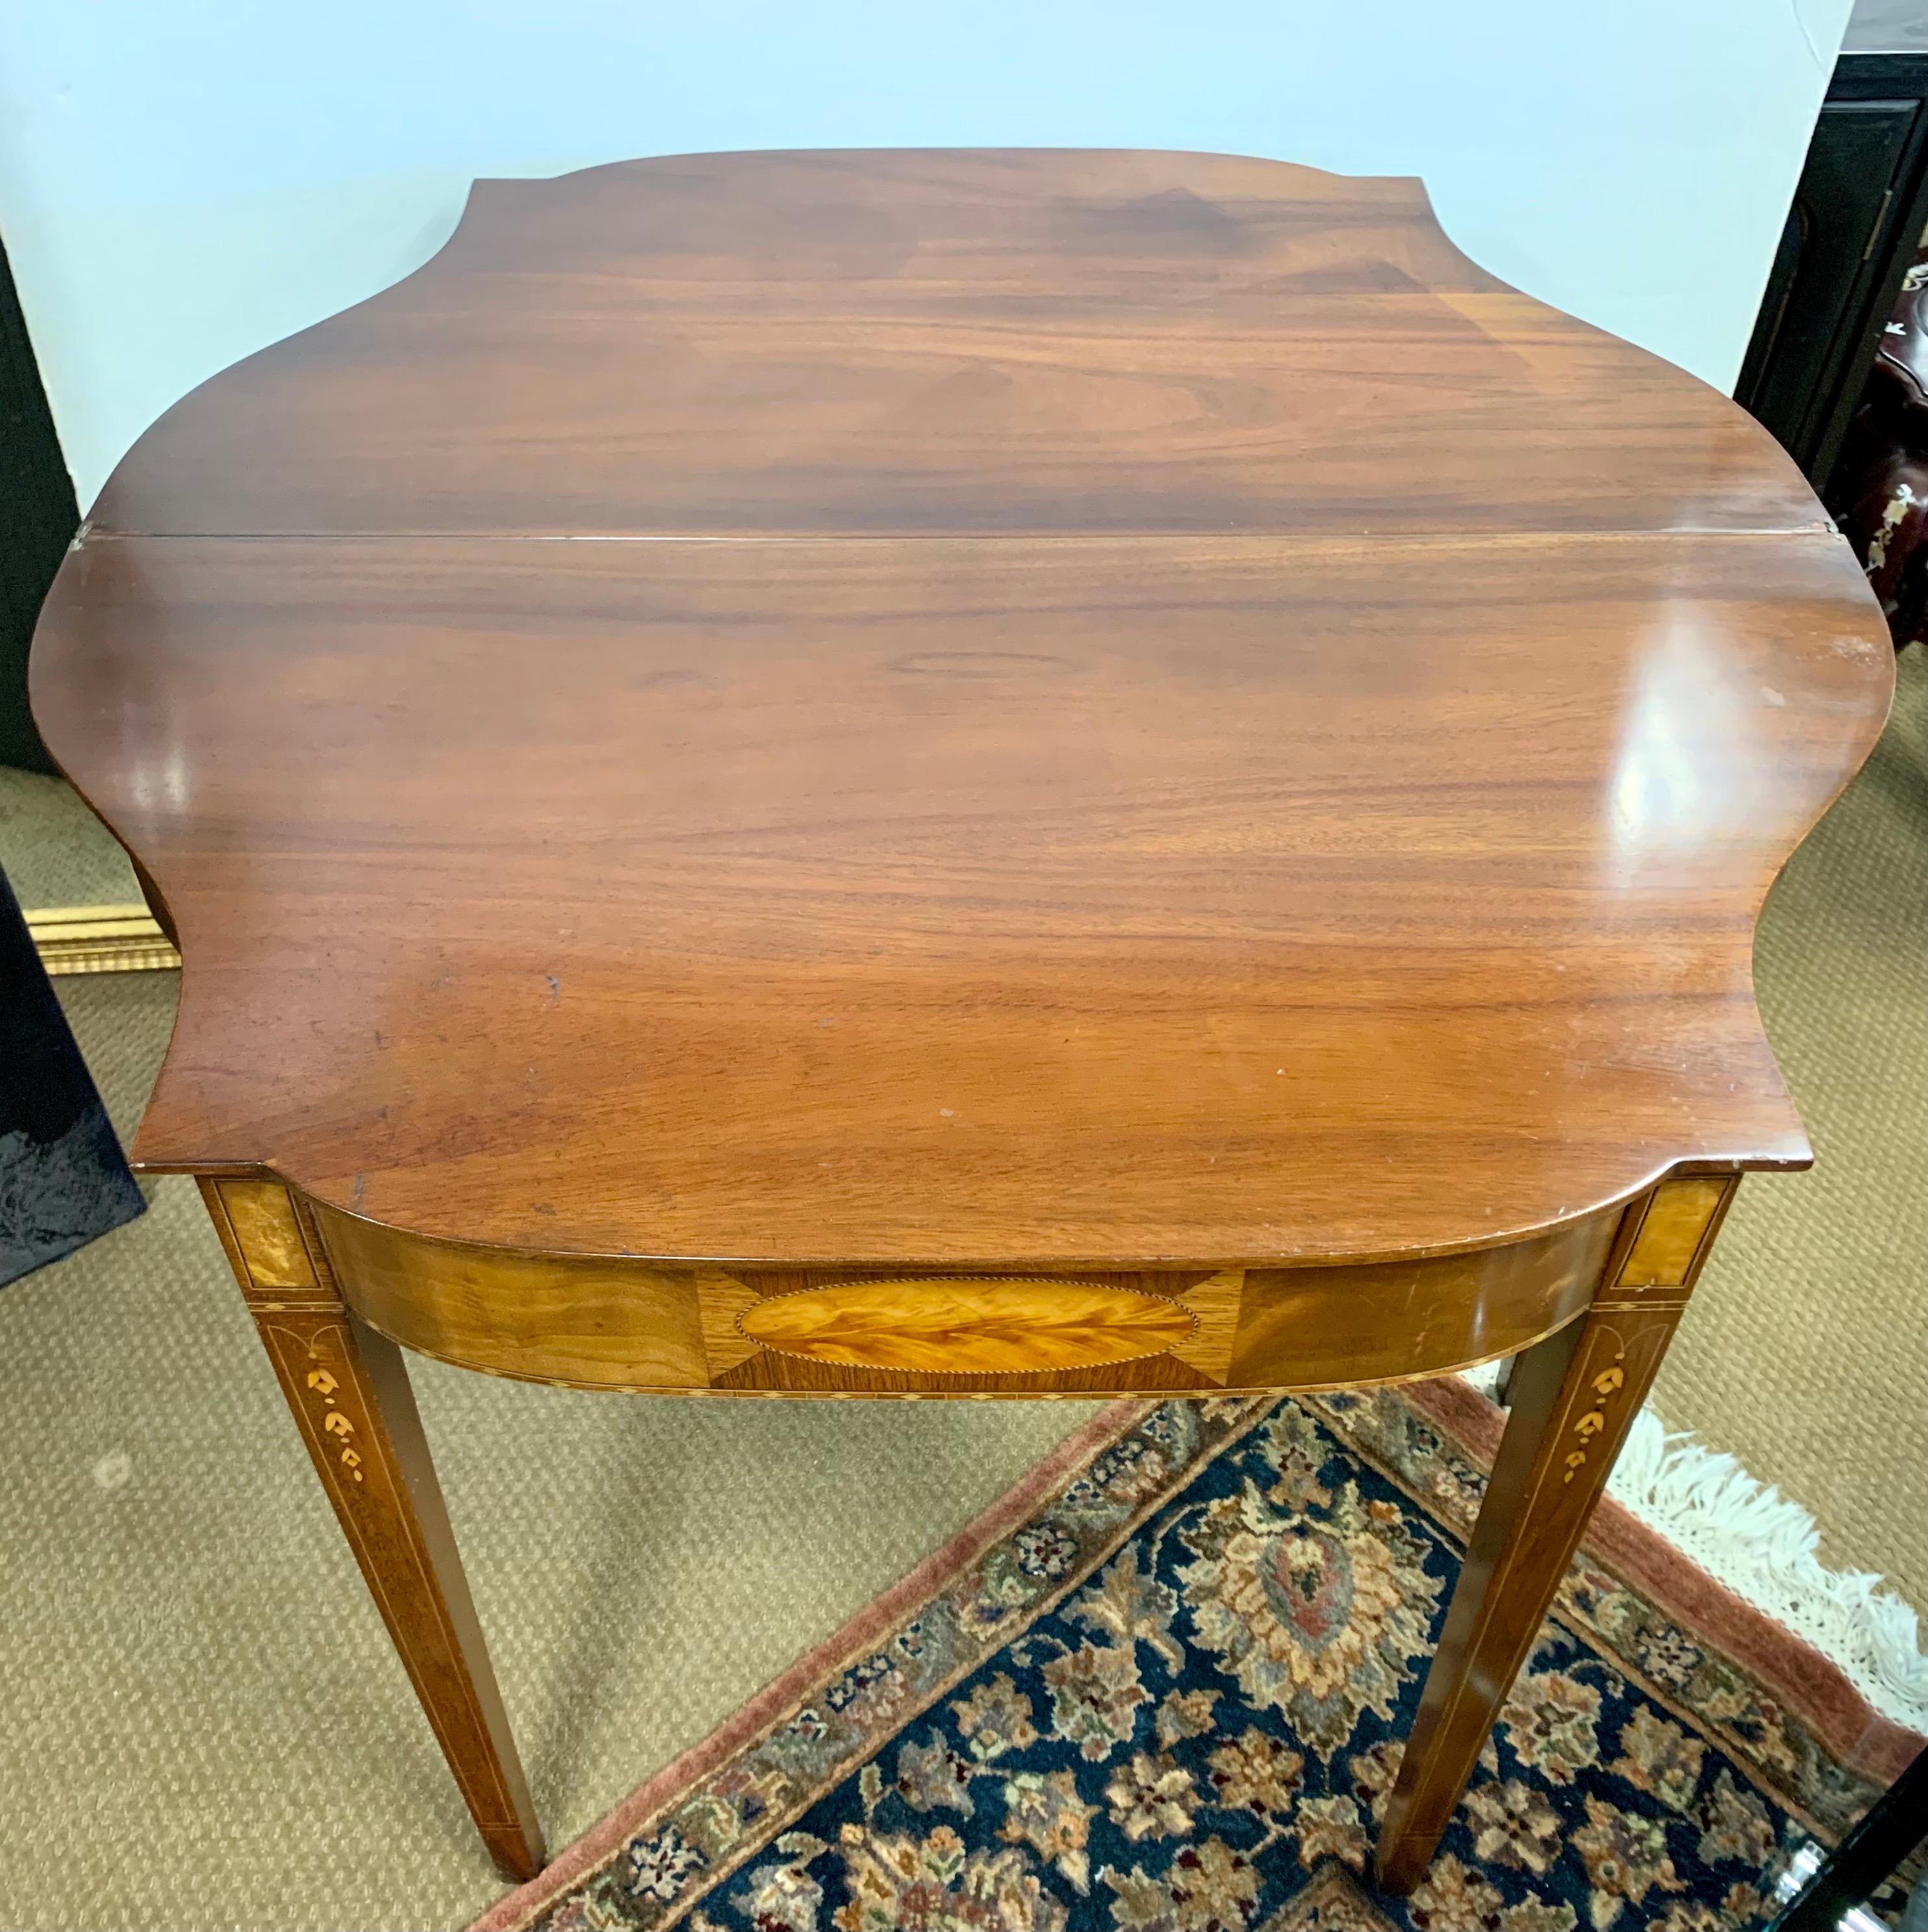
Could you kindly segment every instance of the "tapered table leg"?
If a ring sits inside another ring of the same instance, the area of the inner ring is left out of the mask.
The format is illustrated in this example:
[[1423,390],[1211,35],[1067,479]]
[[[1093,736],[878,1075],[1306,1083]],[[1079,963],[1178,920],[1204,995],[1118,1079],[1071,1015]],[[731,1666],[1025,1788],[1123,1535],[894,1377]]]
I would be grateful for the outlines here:
[[1519,1356],[1510,1381],[1510,1417],[1390,1802],[1376,1855],[1378,1881],[1388,1892],[1407,1892],[1423,1874],[1577,1546],[1628,1429],[1651,1382],[1734,1188],[1731,1176],[1666,1181],[1630,1210],[1588,1313]]
[[253,1180],[203,1180],[202,1189],[281,1387],[334,1510],[469,1808],[500,1871],[516,1881],[532,1877],[545,1862],[544,1846],[461,1568],[400,1353],[393,1343],[359,1322],[343,1302],[313,1225],[279,1184]]

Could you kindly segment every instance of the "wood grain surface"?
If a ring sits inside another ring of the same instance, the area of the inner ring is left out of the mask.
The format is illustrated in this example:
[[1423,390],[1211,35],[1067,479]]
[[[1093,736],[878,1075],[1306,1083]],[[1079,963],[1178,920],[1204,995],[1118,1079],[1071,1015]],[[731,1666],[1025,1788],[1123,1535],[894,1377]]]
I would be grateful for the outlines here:
[[448,248],[397,286],[223,374],[168,412],[118,469],[47,599],[31,671],[44,739],[127,845],[186,964],[180,1019],[134,1152],[144,1166],[202,1174],[291,1407],[479,1822],[510,1870],[542,1855],[391,1337],[496,1372],[594,1384],[842,1395],[1282,1386],[1397,1378],[1523,1348],[1511,1419],[1387,1817],[1380,1876],[1403,1889],[1423,1870],[1672,1330],[1738,1170],[1810,1158],[1751,994],[1753,926],[1774,872],[1873,746],[1894,675],[1879,610],[1791,461],[1733,404],[1675,369],[1497,283],[1441,232],[1419,186],[1212,155],[1045,152],[707,155],[480,187]]
[[1752,922],[1773,872],[1873,742],[1892,679],[1880,620],[1853,562],[1783,453],[1731,403],[1653,358],[1501,286],[1450,244],[1417,187],[1215,155],[892,153],[687,157],[481,187],[444,253],[397,287],[223,374],[171,410],[121,465],[48,600],[32,670],[46,740],[136,856],[187,961],[179,1027],[135,1151],[148,1168],[272,1171],[322,1202],[421,1233],[556,1254],[949,1268],[1303,1264],[1477,1248],[1623,1200],[1676,1164],[1798,1165],[1809,1152],[1759,1028],[1749,982]]
[[1087,1367],[1156,1356],[1195,1339],[1197,1322],[1177,1300],[1087,1280],[925,1277],[835,1283],[766,1298],[738,1316],[744,1336],[775,1352],[844,1366],[941,1372],[961,1360],[992,1372]]
[[151,1168],[265,1165],[325,1202],[419,1232],[531,1250],[648,1257],[976,1266],[1265,1264],[1399,1256],[1511,1238],[1624,1197],[1679,1161],[1788,1165],[1808,1152],[1760,1028],[1750,984],[1752,924],[1769,878],[1878,730],[1891,656],[1846,549],[1816,532],[1765,537],[1256,538],[568,543],[92,538],[70,558],[49,602],[34,666],[42,727],[82,788],[143,860],[187,960],[178,1026],[135,1152]]
[[1521,1667],[1531,1650],[1634,1418],[1639,1412],[1737,1184],[1732,1177],[1670,1180],[1627,1214],[1600,1294],[1587,1315],[1520,1355],[1510,1382],[1508,1421],[1459,1575],[1375,1846],[1375,1875],[1385,1889],[1404,1894],[1423,1875]]
[[[1142,1269],[1045,1278],[903,1276],[884,1270],[747,1268],[553,1255],[427,1240],[315,1203],[312,1210],[346,1304],[371,1328],[415,1350],[483,1372],[574,1387],[654,1392],[783,1390],[800,1394],[1049,1396],[1149,1390],[1310,1389],[1418,1378],[1519,1351],[1580,1313],[1594,1292],[1619,1212],[1564,1222],[1544,1234],[1469,1253],[1338,1267],[1174,1270]],[[271,1181],[223,1181],[229,1201],[286,1203],[286,1191]],[[257,1254],[276,1252],[271,1220],[253,1231]]]
[[1825,528],[1807,484],[1768,434],[1722,396],[1669,364],[1513,290],[1470,262],[1441,232],[1418,181],[1345,178],[1279,163],[1207,154],[1048,152],[703,154],[624,164],[547,181],[484,181],[442,254],[398,285],[228,370],[168,412],[121,465],[92,513],[97,528],[150,532],[625,533],[1296,530],[1339,532]]
[[532,1878],[546,1862],[543,1840],[466,1582],[400,1351],[343,1304],[325,1250],[304,1210],[286,1190],[269,1182],[203,1179],[202,1193],[301,1439],[464,1800],[499,1870],[512,1882]]

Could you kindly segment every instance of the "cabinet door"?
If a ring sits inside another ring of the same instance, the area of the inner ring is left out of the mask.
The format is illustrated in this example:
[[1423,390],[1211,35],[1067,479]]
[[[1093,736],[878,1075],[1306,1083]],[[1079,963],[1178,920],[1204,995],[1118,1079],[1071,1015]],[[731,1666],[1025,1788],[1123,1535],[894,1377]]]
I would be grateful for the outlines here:
[[1735,395],[1774,434],[1818,484],[1825,480],[1918,230],[1924,136],[1928,132],[1917,68],[1928,71],[1928,63],[1907,56],[1847,56],[1841,63],[1818,122]]

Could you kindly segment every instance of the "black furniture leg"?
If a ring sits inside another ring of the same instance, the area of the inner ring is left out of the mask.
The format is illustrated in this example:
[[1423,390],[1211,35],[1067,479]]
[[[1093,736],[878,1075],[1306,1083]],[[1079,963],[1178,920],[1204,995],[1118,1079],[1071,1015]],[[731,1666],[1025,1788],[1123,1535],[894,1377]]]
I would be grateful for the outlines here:
[[1833,1932],[1844,1912],[1864,1904],[1915,1847],[1928,1838],[1928,1750],[1918,1754],[1893,1786],[1870,1808],[1802,1889],[1772,1922],[1768,1932]]

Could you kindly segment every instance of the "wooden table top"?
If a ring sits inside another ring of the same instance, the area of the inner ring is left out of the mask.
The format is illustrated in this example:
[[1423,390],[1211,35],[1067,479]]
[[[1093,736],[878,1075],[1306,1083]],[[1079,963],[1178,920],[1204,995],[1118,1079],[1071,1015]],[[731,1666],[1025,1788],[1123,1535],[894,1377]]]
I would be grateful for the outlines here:
[[50,596],[32,660],[34,706],[50,748],[150,875],[187,961],[180,1022],[134,1153],[149,1169],[268,1169],[342,1210],[424,1234],[546,1250],[771,1263],[1006,1266],[1275,1264],[1438,1252],[1519,1237],[1612,1204],[1675,1166],[1790,1166],[1810,1157],[1750,992],[1753,926],[1772,875],[1873,745],[1893,676],[1879,612],[1793,464],[1735,406],[1678,370],[1498,284],[1444,238],[1417,184],[1190,154],[944,152],[697,156],[478,188],[454,239],[403,284],[217,376],[164,416],[121,465]]

